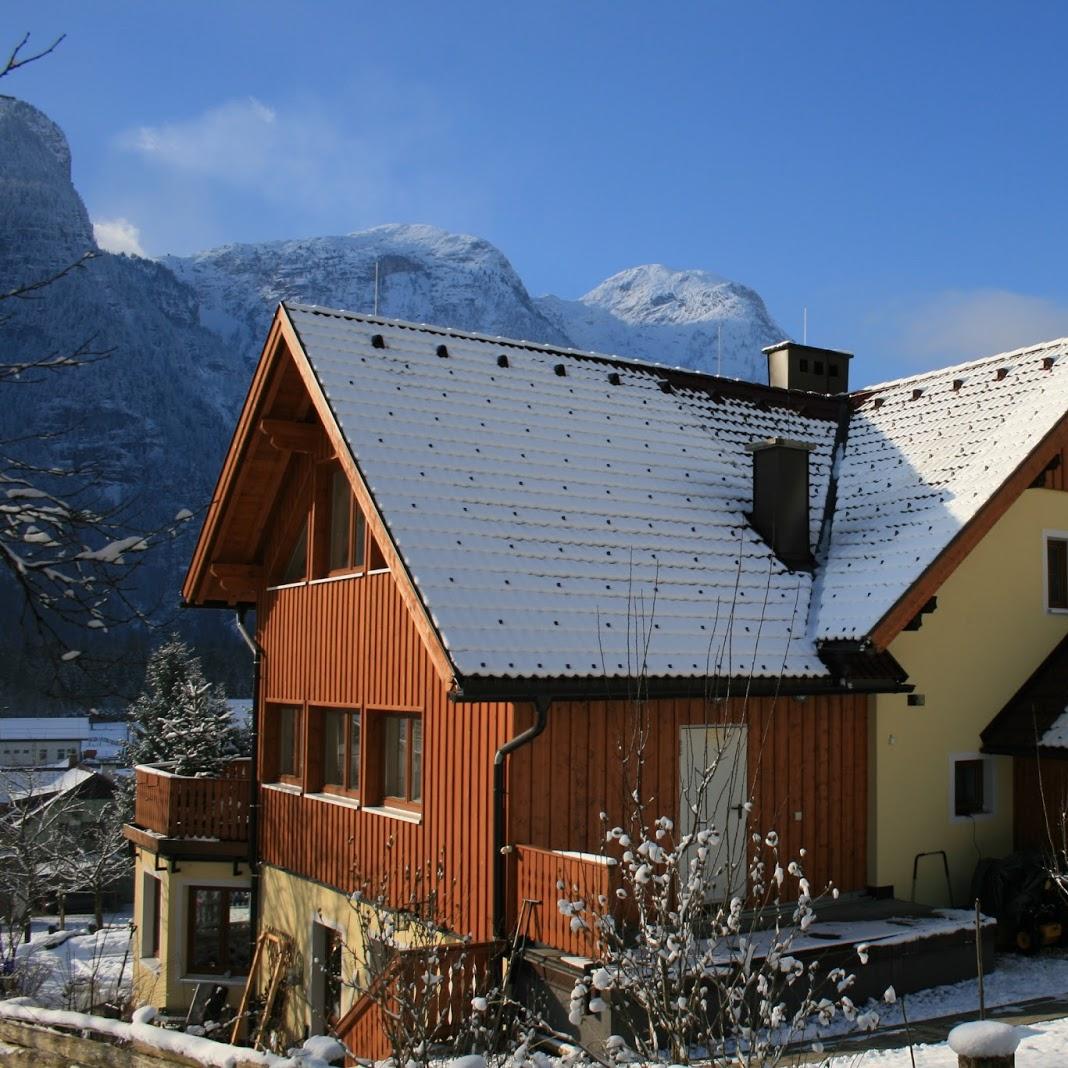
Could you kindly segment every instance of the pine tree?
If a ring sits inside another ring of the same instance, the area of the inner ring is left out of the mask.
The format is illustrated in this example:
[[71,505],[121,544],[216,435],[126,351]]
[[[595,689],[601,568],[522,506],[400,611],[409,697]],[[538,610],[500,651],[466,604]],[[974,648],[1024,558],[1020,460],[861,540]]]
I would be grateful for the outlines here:
[[172,637],[151,655],[147,666],[144,691],[129,708],[129,737],[123,751],[127,766],[146,763],[175,762],[175,773],[182,775],[210,776],[219,774],[227,762],[247,751],[247,738],[234,722],[221,687],[209,683],[204,677],[200,662],[187,645],[176,637]]

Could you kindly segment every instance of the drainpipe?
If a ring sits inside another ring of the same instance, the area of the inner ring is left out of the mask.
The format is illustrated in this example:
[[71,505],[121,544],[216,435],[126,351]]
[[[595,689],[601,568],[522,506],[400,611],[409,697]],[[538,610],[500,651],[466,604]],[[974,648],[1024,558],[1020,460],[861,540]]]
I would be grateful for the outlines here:
[[255,638],[250,635],[245,625],[246,607],[238,608],[235,620],[237,629],[251,652],[253,663],[252,696],[252,720],[250,766],[250,785],[248,843],[248,860],[250,872],[250,951],[254,954],[258,936],[260,875],[258,849],[259,796],[258,773],[259,720],[260,711],[259,706],[261,667],[263,649]]
[[493,838],[493,863],[494,883],[493,906],[493,928],[495,938],[504,940],[505,935],[506,899],[506,867],[508,847],[505,840],[506,821],[505,760],[512,753],[531,742],[543,732],[547,724],[548,711],[552,698],[540,695],[534,700],[536,717],[533,725],[509,740],[496,751],[493,770],[494,815]]

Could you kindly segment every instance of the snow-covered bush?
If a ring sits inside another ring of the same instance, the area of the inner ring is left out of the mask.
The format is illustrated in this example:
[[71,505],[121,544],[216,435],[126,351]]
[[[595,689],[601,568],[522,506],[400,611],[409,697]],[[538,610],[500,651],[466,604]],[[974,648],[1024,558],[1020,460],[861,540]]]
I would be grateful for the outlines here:
[[173,762],[178,775],[217,775],[233,757],[247,755],[248,737],[234,722],[221,687],[207,683],[200,662],[187,645],[176,637],[171,637],[151,655],[147,666],[144,689],[129,709],[129,736],[123,755],[127,766],[149,763]]
[[[782,858],[775,830],[758,831],[753,825],[751,802],[740,805],[744,835],[700,818],[708,792],[722,783],[723,760],[739,759],[721,748],[685,792],[693,824],[684,834],[671,818],[653,815],[653,808],[635,788],[626,825],[613,826],[603,812],[604,848],[617,876],[615,894],[590,901],[575,888],[560,885],[559,911],[571,917],[572,929],[589,928],[595,964],[572,990],[570,1020],[577,1027],[586,1015],[611,1010],[630,1040],[613,1035],[610,1053],[614,1062],[668,1060],[682,1065],[697,1060],[715,1065],[772,1065],[780,1062],[787,1044],[812,1035],[841,1013],[868,1030],[879,1023],[875,1012],[858,1015],[847,994],[854,977],[839,968],[823,971],[816,960],[803,961],[791,952],[795,940],[815,922],[815,893],[804,873],[804,849],[797,858]],[[832,886],[818,891],[836,896]]]

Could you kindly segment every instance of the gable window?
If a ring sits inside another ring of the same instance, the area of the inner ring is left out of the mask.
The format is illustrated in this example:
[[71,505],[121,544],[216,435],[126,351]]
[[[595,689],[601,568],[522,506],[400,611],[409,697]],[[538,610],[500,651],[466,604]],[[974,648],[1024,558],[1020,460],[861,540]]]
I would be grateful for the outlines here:
[[249,889],[200,887],[189,887],[188,908],[187,972],[197,974],[222,974],[241,975],[247,972],[249,961],[250,913],[250,893]]
[[951,758],[951,814],[956,820],[992,815],[994,811],[995,792],[994,781],[995,761],[977,754],[954,754]]
[[299,779],[303,769],[303,717],[301,707],[293,705],[286,705],[277,707],[276,715],[277,737],[277,774],[282,779]]
[[360,788],[361,730],[361,712],[337,709],[325,709],[322,713],[322,772],[323,788],[325,792],[358,793]]
[[1068,533],[1045,533],[1045,569],[1046,609],[1051,612],[1068,612]]
[[386,804],[416,805],[421,802],[422,745],[422,720],[420,716],[388,714],[383,716],[381,746],[382,790]]
[[329,525],[327,553],[328,571],[332,573],[355,570],[362,570],[364,565],[365,523],[364,517],[354,498],[347,476],[341,468],[335,468],[331,474],[330,487]]
[[301,526],[284,568],[278,578],[278,583],[282,585],[300,582],[307,577],[307,522],[304,522]]

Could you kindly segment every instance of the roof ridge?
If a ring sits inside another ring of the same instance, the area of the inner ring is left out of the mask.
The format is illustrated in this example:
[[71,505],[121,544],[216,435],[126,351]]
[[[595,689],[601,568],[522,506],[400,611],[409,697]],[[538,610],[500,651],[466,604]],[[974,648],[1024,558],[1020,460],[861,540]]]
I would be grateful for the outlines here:
[[703,390],[711,394],[718,392],[741,394],[757,392],[766,398],[769,404],[812,418],[827,420],[837,418],[838,408],[847,394],[829,395],[798,390],[786,390],[746,379],[717,376],[691,368],[664,364],[642,359],[485,334],[453,328],[346,311],[323,306],[283,301],[281,307],[311,314],[322,315],[366,324],[416,331],[439,337],[449,337],[503,346],[556,356],[563,356],[652,375],[658,374],[681,387]]
[[1068,335],[1046,341],[1031,344],[1017,349],[976,358],[958,364],[940,367],[866,386],[854,391],[854,394],[866,394],[906,384],[949,375],[978,367],[988,363],[1007,360],[1038,353],[1056,347],[1068,347]]

